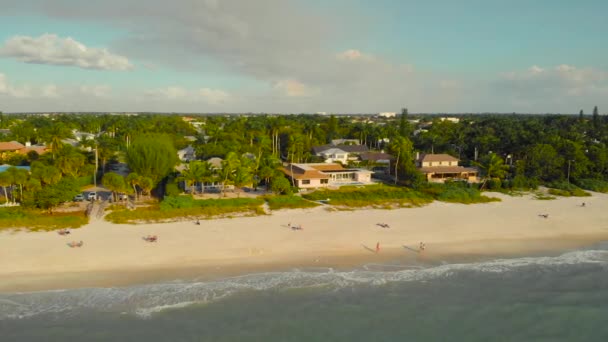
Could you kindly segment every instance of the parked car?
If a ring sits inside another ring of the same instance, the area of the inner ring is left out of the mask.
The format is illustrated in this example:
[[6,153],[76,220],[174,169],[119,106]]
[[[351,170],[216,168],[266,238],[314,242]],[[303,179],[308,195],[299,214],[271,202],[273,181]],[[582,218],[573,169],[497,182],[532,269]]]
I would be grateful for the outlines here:
[[97,199],[97,195],[96,192],[89,192],[87,196],[87,198],[89,201],[93,201]]
[[78,202],[84,201],[85,200],[85,196],[83,194],[79,194],[74,197],[73,201]]
[[128,200],[128,195],[124,193],[119,193],[118,196],[118,200],[122,201],[124,200]]

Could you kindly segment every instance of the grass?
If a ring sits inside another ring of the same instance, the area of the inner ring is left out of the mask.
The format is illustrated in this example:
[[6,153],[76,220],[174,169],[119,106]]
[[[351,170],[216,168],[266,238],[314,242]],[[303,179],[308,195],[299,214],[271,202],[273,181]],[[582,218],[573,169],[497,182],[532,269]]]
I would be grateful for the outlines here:
[[395,206],[403,207],[418,206],[424,205],[432,202],[433,198],[426,194],[407,188],[383,185],[375,185],[363,187],[347,186],[341,187],[337,190],[320,190],[301,196],[309,200],[318,201],[329,199],[329,204],[337,206],[352,207],[362,207],[391,208]]
[[265,202],[261,199],[241,198],[225,199],[214,199],[196,200],[189,196],[177,196],[173,197],[169,197],[159,204],[156,204],[131,210],[124,208],[118,208],[107,215],[106,220],[115,223],[123,223],[134,224],[144,222],[160,222],[173,221],[186,218],[195,218],[200,219],[216,217],[224,217],[234,215],[245,216],[263,215],[264,211],[261,206]]
[[557,197],[545,194],[541,192],[535,192],[534,194],[534,198],[538,200],[555,200]]
[[315,207],[321,205],[316,203],[309,201],[298,196],[291,196],[286,195],[282,196],[269,196],[265,197],[269,207],[272,210],[288,209],[305,208],[310,208]]
[[591,196],[591,194],[578,187],[573,184],[565,182],[556,182],[548,185],[549,188],[548,193],[552,195],[558,196],[569,197],[586,197]]
[[435,199],[443,202],[467,204],[484,203],[500,201],[499,198],[485,196],[477,189],[473,187],[470,187],[466,184],[455,183],[451,184],[431,184],[429,183],[422,187],[420,191],[430,195]]
[[0,229],[22,228],[34,231],[50,231],[65,228],[78,228],[88,223],[88,219],[83,212],[76,216],[74,212],[66,213],[58,213],[50,214],[38,210],[18,208],[0,208]]
[[581,179],[577,181],[577,185],[581,188],[587,190],[604,193],[608,193],[608,182],[606,181],[594,179]]
[[467,204],[500,201],[500,199],[482,195],[480,191],[473,187],[470,187],[465,184],[427,184],[417,189],[413,189],[384,185],[378,185],[363,187],[342,187],[337,190],[319,190],[309,194],[303,195],[304,198],[315,201],[325,200],[329,199],[329,204],[345,208],[364,207],[372,207],[382,209],[389,209],[397,207],[412,207],[424,205],[436,200],[453,203],[460,203]]

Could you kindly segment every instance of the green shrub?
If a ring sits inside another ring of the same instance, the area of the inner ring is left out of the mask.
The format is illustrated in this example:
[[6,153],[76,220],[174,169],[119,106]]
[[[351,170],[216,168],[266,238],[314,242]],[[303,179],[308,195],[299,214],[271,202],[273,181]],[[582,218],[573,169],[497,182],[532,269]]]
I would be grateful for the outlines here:
[[602,180],[592,179],[581,179],[576,182],[579,187],[583,189],[597,192],[608,193],[608,182]]
[[0,208],[0,229],[15,228],[25,228],[31,230],[52,230],[66,228],[78,228],[88,223],[88,219],[83,212],[62,213],[48,214],[37,210],[18,208]]
[[318,206],[319,204],[306,200],[298,196],[269,196],[265,198],[267,199],[268,205],[271,210],[287,209],[302,208],[309,208]]
[[404,206],[418,206],[432,202],[432,196],[424,193],[407,188],[383,185],[372,185],[363,187],[351,186],[345,186],[341,187],[337,190],[329,190],[325,189],[316,191],[302,196],[307,199],[315,201],[325,200],[329,199],[329,204],[353,207],[376,206],[384,207],[388,204]]
[[577,197],[582,197],[591,196],[591,195],[575,185],[567,182],[555,182],[548,185],[550,188],[548,192],[552,195],[570,197],[572,196]]
[[260,215],[265,214],[261,206],[264,202],[262,199],[243,198],[195,200],[190,196],[168,196],[158,205],[153,205],[133,210],[122,209],[111,212],[106,216],[106,220],[115,223],[125,223],[156,222],[188,218],[209,218],[231,214],[248,215]]

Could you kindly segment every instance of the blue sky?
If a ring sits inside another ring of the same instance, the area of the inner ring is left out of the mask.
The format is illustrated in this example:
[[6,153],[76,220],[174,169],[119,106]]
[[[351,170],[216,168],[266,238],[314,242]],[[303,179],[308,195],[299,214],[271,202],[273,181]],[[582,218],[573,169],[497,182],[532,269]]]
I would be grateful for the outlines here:
[[577,113],[581,108],[590,113],[592,107],[608,108],[608,46],[604,43],[608,25],[602,16],[608,13],[608,2],[591,0],[484,1],[352,0],[179,0],[171,2],[156,0],[109,0],[97,3],[73,0],[0,0],[0,107],[0,112],[38,111],[160,111],[183,112],[309,112],[366,113],[396,111],[405,106],[412,112],[490,112]]

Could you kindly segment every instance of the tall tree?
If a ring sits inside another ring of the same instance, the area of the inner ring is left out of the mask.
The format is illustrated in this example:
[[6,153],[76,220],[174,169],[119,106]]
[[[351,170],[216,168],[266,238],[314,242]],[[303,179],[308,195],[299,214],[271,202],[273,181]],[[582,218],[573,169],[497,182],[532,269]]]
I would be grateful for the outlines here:
[[7,187],[10,187],[12,184],[10,177],[10,176],[6,171],[0,173],[0,185],[3,189],[3,190],[5,196],[6,202],[8,205],[9,201]]
[[126,189],[126,183],[124,177],[114,172],[110,172],[103,175],[102,184],[112,192],[113,201],[117,201],[117,192],[124,192]]
[[137,173],[133,172],[127,175],[126,179],[126,183],[132,187],[135,197],[136,202],[139,198],[137,188],[138,184],[139,185],[141,177],[137,174]]
[[599,113],[598,108],[596,105],[593,110],[592,121],[594,129],[599,129],[600,123]]
[[129,168],[143,177],[147,177],[153,180],[155,186],[173,170],[178,161],[177,152],[171,139],[165,135],[151,134],[153,135],[146,135],[136,138],[127,150],[127,159]]
[[20,199],[22,202],[23,198],[23,184],[27,183],[29,173],[27,170],[19,168],[12,166],[13,167],[9,167],[6,171],[9,175],[11,180],[11,184],[14,184],[19,185],[20,193]]
[[395,136],[391,141],[389,145],[389,150],[395,159],[394,164],[394,170],[395,176],[394,181],[396,185],[399,181],[399,180],[411,183],[417,180],[420,175],[415,166],[413,151],[413,143],[407,138],[399,136]]
[[408,120],[408,109],[406,108],[402,108],[401,115],[400,114],[399,132],[400,136],[405,137],[409,137],[409,136],[411,132],[411,126]]
[[73,134],[69,127],[61,123],[56,123],[41,129],[41,134],[40,134],[43,140],[47,143],[51,150],[54,159],[58,151],[64,146],[63,140],[70,138],[73,138]]

